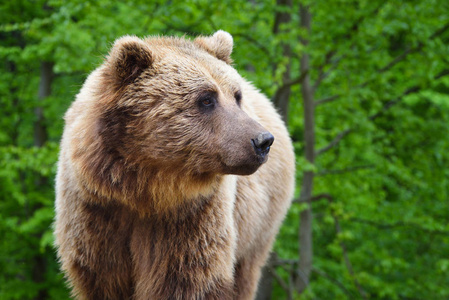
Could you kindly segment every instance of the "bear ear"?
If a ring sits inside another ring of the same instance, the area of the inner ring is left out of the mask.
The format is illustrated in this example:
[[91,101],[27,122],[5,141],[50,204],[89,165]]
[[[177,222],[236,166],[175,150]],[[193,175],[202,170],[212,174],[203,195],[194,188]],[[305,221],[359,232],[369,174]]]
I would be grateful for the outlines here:
[[232,60],[230,56],[232,52],[233,44],[233,39],[230,33],[220,30],[209,37],[199,37],[194,40],[195,43],[217,58],[224,61],[229,64],[231,64]]
[[129,84],[141,74],[141,73],[152,65],[153,60],[151,51],[146,43],[140,39],[134,36],[125,36],[115,41],[114,45],[107,58],[108,72],[113,78],[119,87]]

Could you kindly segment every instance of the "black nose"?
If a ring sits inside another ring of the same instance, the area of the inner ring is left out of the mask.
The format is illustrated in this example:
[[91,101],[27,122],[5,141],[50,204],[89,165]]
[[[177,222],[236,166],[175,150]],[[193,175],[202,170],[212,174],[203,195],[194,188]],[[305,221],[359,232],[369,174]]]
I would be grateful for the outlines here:
[[269,132],[263,132],[258,135],[256,139],[252,139],[253,145],[257,155],[264,156],[269,152],[270,147],[273,143],[274,139],[274,136]]

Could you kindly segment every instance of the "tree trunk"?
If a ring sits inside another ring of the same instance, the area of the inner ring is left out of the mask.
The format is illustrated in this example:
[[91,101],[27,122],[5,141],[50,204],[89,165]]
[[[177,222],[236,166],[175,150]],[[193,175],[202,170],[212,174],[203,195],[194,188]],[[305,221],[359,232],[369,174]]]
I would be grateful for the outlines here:
[[[273,97],[273,102],[280,113],[282,118],[287,125],[288,122],[288,107],[291,90],[290,86],[286,87],[282,84]],[[262,273],[257,293],[256,300],[267,300],[271,299],[272,289],[273,277],[270,271],[270,268],[264,267]],[[291,22],[291,12],[281,12],[277,11],[275,17],[275,21],[273,29],[273,34],[277,34],[280,33],[280,28],[281,24]],[[282,78],[284,83],[290,81],[290,63],[288,63]],[[288,44],[283,44],[283,55],[289,59],[291,55],[291,51]],[[292,7],[292,0],[277,0],[276,4],[284,6]],[[269,264],[273,256],[272,254],[266,263]]]
[[262,270],[262,274],[261,278],[259,282],[258,288],[255,300],[270,300],[271,298],[272,291],[273,277],[271,273],[271,270],[268,266],[272,263],[272,259],[275,257],[272,253],[267,261],[266,265]]
[[[40,81],[38,93],[38,102],[42,101],[51,94],[51,87],[53,79],[53,63],[49,62],[42,62],[41,64]],[[42,106],[38,105],[35,109],[34,138],[34,145],[37,147],[42,147],[46,142],[48,138]],[[45,281],[46,261],[44,254],[38,254],[34,259],[33,272],[32,270],[33,281],[39,283]],[[36,173],[35,185],[38,188],[46,184],[47,178]],[[41,300],[48,299],[48,295],[46,289],[41,289],[35,299],[36,300]],[[39,206],[32,207],[35,211],[40,208]],[[41,234],[37,237],[41,239]]]
[[[303,177],[300,199],[307,203],[307,208],[300,213],[299,240],[299,258],[298,273],[296,278],[295,287],[298,293],[302,293],[309,284],[310,276],[312,268],[313,251],[312,234],[312,217],[311,199],[313,187],[314,171],[305,171]],[[308,52],[304,52],[301,58],[301,73],[307,72],[301,83],[301,88],[303,100],[304,114],[305,157],[310,164],[314,164],[315,148],[314,107],[314,100],[313,89],[310,83],[310,76],[308,71],[310,67],[310,60]],[[310,33],[311,14],[306,6],[300,4],[300,10],[301,26]],[[308,43],[308,39],[302,39],[302,43],[306,46]]]
[[[45,61],[41,63],[41,77],[39,87],[38,98],[40,102],[51,94],[51,86],[53,78],[53,63]],[[47,132],[43,112],[43,108],[38,105],[35,109],[35,115],[36,119],[34,125],[34,145],[37,147],[42,147],[47,140]]]
[[[284,72],[282,76],[282,84],[273,97],[273,101],[275,105],[280,113],[283,119],[286,124],[288,123],[288,112],[289,100],[291,92],[291,86],[284,86],[284,83],[289,82],[291,78],[290,73],[291,66],[290,65],[291,50],[288,44],[284,43],[282,46],[282,51],[283,57],[285,57],[289,60],[286,66],[286,70]],[[281,25],[285,23],[289,23],[291,20],[291,12],[277,12],[275,16],[275,21],[273,29],[273,34],[279,34],[281,31]],[[277,5],[292,8],[292,0],[277,0]]]

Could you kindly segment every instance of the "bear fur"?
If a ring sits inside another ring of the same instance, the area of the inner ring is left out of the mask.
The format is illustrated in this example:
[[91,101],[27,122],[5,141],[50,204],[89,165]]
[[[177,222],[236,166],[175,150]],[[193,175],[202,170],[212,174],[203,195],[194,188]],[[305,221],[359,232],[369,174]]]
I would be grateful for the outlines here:
[[[168,37],[151,37],[144,39],[128,36],[118,39],[102,65],[92,72],[66,114],[57,174],[55,234],[60,262],[72,289],[73,296],[80,299],[250,299],[254,298],[261,272],[291,200],[294,186],[295,159],[290,139],[284,124],[270,101],[240,76],[231,65],[232,35],[219,30],[212,36],[189,39]],[[270,139],[271,133],[275,139],[270,151]]]

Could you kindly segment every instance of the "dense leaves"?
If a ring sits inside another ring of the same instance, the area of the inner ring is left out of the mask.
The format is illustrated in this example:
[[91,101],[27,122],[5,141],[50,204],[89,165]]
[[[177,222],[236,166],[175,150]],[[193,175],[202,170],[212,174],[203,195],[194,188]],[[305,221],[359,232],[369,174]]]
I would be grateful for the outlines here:
[[[297,198],[300,192],[304,171],[314,171],[312,199],[295,199],[275,246],[276,255],[269,267],[277,272],[271,298],[331,299],[449,299],[449,90],[449,2],[444,0],[378,1],[333,0],[303,1],[312,16],[310,32],[301,26],[300,4],[287,1],[157,1],[16,0],[0,2],[0,231],[2,239],[0,253],[0,299],[67,299],[69,295],[59,270],[53,247],[52,228],[55,166],[63,123],[62,117],[90,71],[100,64],[114,40],[123,35],[186,35],[210,34],[219,29],[230,31],[236,44],[233,55],[236,69],[278,103],[278,91],[289,89],[288,123],[297,154]],[[303,293],[294,292],[294,283],[301,274],[298,269],[298,236],[299,216],[309,200],[313,214],[313,266],[309,285]],[[305,145],[302,91],[305,73],[310,77],[314,100],[315,162],[308,162],[303,153]],[[310,58],[310,69],[300,72],[301,58],[307,53]],[[46,84],[52,87],[48,93],[42,87]],[[52,66],[49,74],[44,72],[46,66]],[[44,135],[36,134],[43,127]]]

